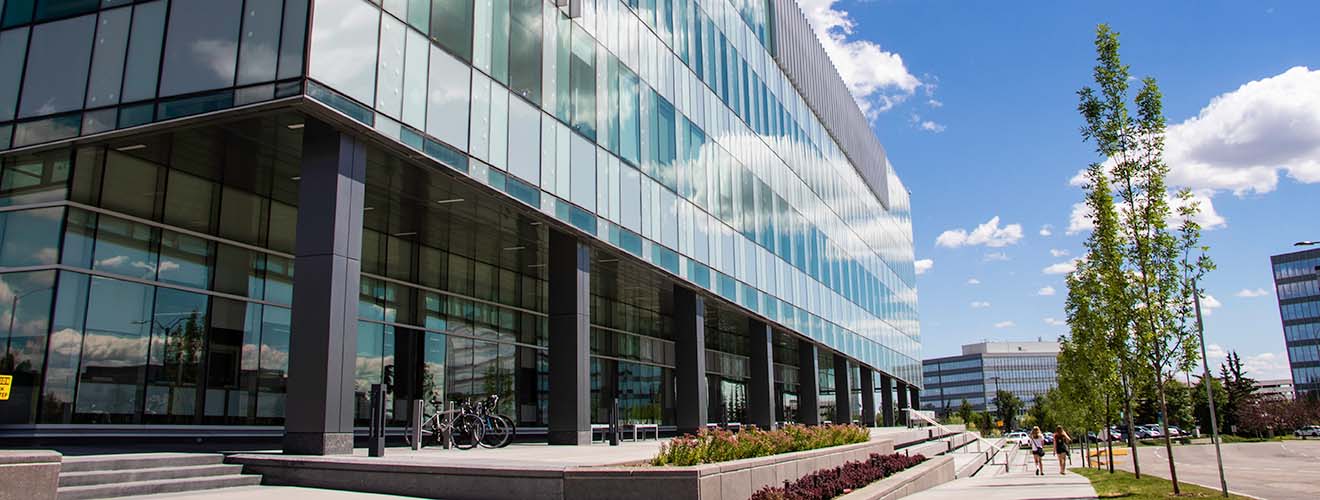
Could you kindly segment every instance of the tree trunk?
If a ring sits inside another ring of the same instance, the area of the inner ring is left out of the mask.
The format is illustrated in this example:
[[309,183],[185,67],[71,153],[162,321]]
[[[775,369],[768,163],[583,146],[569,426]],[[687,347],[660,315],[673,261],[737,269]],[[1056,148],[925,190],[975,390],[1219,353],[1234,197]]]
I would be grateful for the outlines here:
[[1164,440],[1174,495],[1179,495],[1180,491],[1173,454],[1171,443],[1171,438],[1168,433],[1167,425],[1168,415],[1168,410],[1164,385],[1164,376],[1159,372],[1157,366],[1157,390],[1160,398],[1161,412],[1160,425]]
[[1124,382],[1123,387],[1125,396],[1124,401],[1124,409],[1127,431],[1127,439],[1130,449],[1130,454],[1132,458],[1135,477],[1140,480],[1141,476],[1135,434],[1135,429],[1131,406],[1131,393],[1126,374],[1123,376]]

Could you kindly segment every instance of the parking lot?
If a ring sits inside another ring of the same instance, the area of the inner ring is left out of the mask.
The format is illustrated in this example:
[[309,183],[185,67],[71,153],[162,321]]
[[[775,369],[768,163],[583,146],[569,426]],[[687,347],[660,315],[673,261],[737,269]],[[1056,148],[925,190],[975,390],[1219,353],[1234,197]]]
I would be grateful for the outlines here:
[[[1226,444],[1222,446],[1225,472],[1230,491],[1270,500],[1314,500],[1320,488],[1320,438],[1303,441],[1295,440],[1280,442]],[[1214,445],[1205,445],[1174,446],[1174,456],[1180,481],[1186,481],[1217,489],[1219,484]],[[1163,447],[1138,447],[1142,473],[1169,478],[1167,456]],[[1132,470],[1130,457],[1120,457],[1116,466],[1127,471]]]

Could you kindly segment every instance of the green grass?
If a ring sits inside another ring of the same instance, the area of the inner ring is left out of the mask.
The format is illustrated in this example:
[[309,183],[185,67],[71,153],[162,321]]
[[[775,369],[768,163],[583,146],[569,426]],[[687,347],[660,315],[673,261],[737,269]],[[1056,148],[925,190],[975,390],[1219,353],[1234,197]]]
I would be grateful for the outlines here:
[[[1116,498],[1135,500],[1182,498],[1223,498],[1220,491],[1180,482],[1181,494],[1176,496],[1172,493],[1172,484],[1168,480],[1147,475],[1138,480],[1132,473],[1117,471],[1111,474],[1107,471],[1084,468],[1074,468],[1070,470],[1089,479],[1101,499]],[[1230,494],[1229,500],[1251,500],[1246,497]]]

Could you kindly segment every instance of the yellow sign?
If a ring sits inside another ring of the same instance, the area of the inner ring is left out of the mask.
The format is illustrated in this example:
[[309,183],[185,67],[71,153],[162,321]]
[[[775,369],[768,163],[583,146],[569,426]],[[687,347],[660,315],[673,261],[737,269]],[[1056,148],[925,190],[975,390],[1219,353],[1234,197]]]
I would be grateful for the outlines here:
[[5,401],[9,399],[12,382],[12,375],[0,375],[0,401]]

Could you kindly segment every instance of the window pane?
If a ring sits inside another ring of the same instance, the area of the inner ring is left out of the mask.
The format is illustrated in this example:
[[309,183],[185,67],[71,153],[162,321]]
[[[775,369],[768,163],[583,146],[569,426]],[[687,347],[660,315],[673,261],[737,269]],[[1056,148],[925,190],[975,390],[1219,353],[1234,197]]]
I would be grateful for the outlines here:
[[131,9],[125,8],[101,12],[96,33],[94,54],[87,97],[86,106],[90,108],[117,104],[119,100],[131,18]]
[[305,35],[307,26],[306,19],[309,0],[285,0],[282,33],[280,43],[280,51],[278,73],[277,78],[282,79],[302,75]]
[[154,219],[157,193],[157,176],[160,169],[155,165],[134,157],[111,151],[107,157],[107,161],[102,188],[102,206],[109,209],[148,219]]
[[465,61],[471,61],[472,49],[473,0],[432,0],[430,37],[446,49],[457,55]]
[[576,130],[594,141],[596,115],[595,108],[596,100],[595,43],[586,32],[574,24],[573,27],[572,56],[569,62],[571,95],[572,125]]
[[381,16],[381,29],[379,55],[376,109],[392,117],[400,117],[403,95],[403,79],[405,51],[405,32],[409,31],[403,23],[390,16]]
[[86,328],[77,394],[75,421],[79,423],[136,423],[142,402],[142,387],[145,377],[151,319],[153,287],[101,277],[93,277],[91,281]]
[[234,82],[242,8],[242,0],[175,0],[170,12],[170,17],[163,64],[160,95],[168,96],[233,86]]
[[19,115],[24,117],[53,114],[82,108],[91,53],[96,16],[90,15],[37,26],[33,29]]
[[403,103],[402,118],[405,123],[420,130],[425,129],[428,68],[428,56],[430,44],[425,36],[412,30],[406,30],[406,47],[403,92]]
[[537,104],[541,103],[542,57],[542,19],[541,2],[537,0],[512,0],[510,7],[511,17],[509,39],[508,81],[510,90]]
[[158,272],[160,281],[189,286],[204,289],[208,287],[210,276],[211,243],[207,240],[170,231],[163,231],[161,240],[160,261]]
[[169,224],[200,232],[209,232],[211,226],[212,210],[215,184],[205,179],[175,170],[168,171],[164,216],[164,221]]
[[258,401],[257,414],[259,418],[283,418],[288,375],[289,344],[291,324],[290,309],[264,305],[261,333],[261,342],[259,362]]
[[3,172],[0,172],[0,205],[5,206],[63,200],[66,196],[69,173],[69,152],[65,150],[58,150],[36,155],[10,158],[4,160]]
[[222,193],[219,235],[225,238],[256,245],[262,244],[263,229],[266,218],[266,199],[248,192],[225,186]]
[[467,149],[469,95],[470,91],[470,67],[436,47],[431,47],[427,124],[426,132],[462,150]]
[[137,100],[155,98],[158,73],[165,26],[166,2],[158,1],[135,6],[134,10],[127,62],[125,68],[125,80],[123,86],[123,101],[129,102]]
[[540,119],[541,115],[538,109],[518,98],[509,98],[510,112],[508,127],[509,143],[509,171],[515,175],[533,184],[540,184]]
[[12,376],[9,398],[0,402],[0,424],[29,424],[35,422],[38,405],[42,369],[46,356],[47,336],[55,276],[54,270],[41,272],[13,273],[0,275],[0,288],[4,291],[0,298],[0,317],[9,318],[7,322],[0,324],[5,342],[4,358],[0,360],[0,372]]
[[146,423],[193,423],[193,418],[198,412],[199,390],[202,380],[202,360],[207,333],[208,296],[165,288],[157,288],[155,306],[150,322],[152,334],[148,362],[146,396],[144,408]]
[[71,423],[73,414],[74,390],[83,342],[84,324],[87,308],[89,277],[81,273],[60,272],[56,303],[52,324],[48,358],[46,362],[41,422],[46,423]]
[[156,273],[157,256],[154,250],[159,231],[152,227],[112,217],[102,216],[99,221],[93,261],[93,269],[144,279],[155,279]]
[[280,0],[248,0],[243,11],[241,42],[239,55],[237,85],[275,80],[277,65],[277,52],[279,43],[283,5]]
[[214,291],[240,296],[260,299],[264,298],[264,283],[262,271],[265,267],[263,254],[235,246],[220,244],[217,248],[215,262],[216,268],[214,286]]
[[55,264],[58,259],[60,220],[63,216],[63,209],[58,207],[0,213],[0,266],[11,267]]
[[40,21],[70,16],[92,11],[96,10],[100,3],[100,0],[41,0],[38,5],[35,11],[35,21]]
[[[17,107],[18,91],[22,81],[23,67],[26,55],[28,39],[28,28],[21,28],[0,33],[0,121],[14,119]],[[2,137],[0,141],[5,141],[9,137]]]
[[314,8],[311,48],[310,76],[363,103],[374,103],[375,75],[380,10],[361,0],[319,0]]

